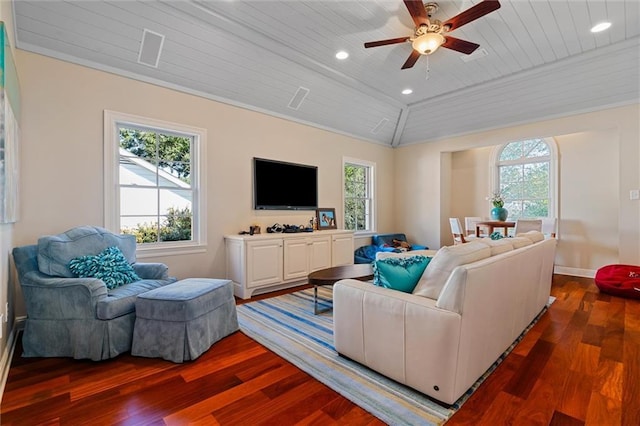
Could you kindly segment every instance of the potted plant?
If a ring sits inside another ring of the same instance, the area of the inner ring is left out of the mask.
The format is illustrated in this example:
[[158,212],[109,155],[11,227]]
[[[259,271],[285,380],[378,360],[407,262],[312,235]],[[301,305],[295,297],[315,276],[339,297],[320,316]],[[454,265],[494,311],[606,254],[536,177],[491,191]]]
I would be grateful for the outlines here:
[[506,221],[508,214],[508,210],[504,208],[504,199],[500,192],[494,192],[491,197],[486,198],[492,203],[493,207],[491,211],[491,216],[492,220]]

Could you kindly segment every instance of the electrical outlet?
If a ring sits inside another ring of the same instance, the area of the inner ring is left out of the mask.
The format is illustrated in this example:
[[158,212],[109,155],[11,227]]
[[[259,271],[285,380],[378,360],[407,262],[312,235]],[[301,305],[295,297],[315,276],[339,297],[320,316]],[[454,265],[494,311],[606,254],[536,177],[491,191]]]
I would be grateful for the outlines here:
[[640,199],[640,190],[636,190],[638,189],[634,190],[630,190],[630,200],[636,200]]

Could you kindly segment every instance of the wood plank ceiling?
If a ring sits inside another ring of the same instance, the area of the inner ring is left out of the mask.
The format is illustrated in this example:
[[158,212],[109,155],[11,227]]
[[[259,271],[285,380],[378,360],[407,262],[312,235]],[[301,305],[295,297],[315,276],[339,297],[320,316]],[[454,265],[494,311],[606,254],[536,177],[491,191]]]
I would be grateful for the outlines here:
[[[640,102],[640,1],[631,0],[501,0],[502,8],[454,31],[452,36],[478,43],[482,54],[468,56],[442,47],[427,58],[422,56],[412,69],[400,70],[412,49],[409,43],[364,49],[364,42],[412,35],[413,22],[401,0],[296,1],[238,0],[194,1],[151,1],[14,0],[17,48],[116,73],[386,145],[397,146],[431,141],[481,130]],[[137,62],[145,28],[165,37],[157,68]],[[443,21],[477,4],[479,0],[441,0],[434,17]],[[287,106],[301,86],[309,91],[298,110]],[[613,23],[609,30],[595,35],[589,29],[601,20]],[[351,56],[342,62],[334,57],[337,51],[346,50]],[[414,91],[408,96],[400,92],[408,87]]]

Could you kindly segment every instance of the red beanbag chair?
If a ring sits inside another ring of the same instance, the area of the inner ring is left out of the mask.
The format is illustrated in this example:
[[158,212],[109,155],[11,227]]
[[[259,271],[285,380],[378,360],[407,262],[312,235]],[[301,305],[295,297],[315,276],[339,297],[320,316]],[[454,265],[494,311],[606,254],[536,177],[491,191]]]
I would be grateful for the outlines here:
[[596,272],[595,279],[595,283],[602,292],[618,296],[631,298],[640,299],[640,266],[615,264],[605,266],[601,268]]

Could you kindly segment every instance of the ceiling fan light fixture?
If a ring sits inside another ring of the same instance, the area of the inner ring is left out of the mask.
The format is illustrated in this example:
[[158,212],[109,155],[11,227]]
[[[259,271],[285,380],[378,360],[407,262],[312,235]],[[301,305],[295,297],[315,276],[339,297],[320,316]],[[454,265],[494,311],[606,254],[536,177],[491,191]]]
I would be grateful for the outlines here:
[[412,42],[412,46],[415,50],[421,54],[427,55],[434,52],[445,42],[445,38],[439,33],[430,32],[419,36],[415,38]]

